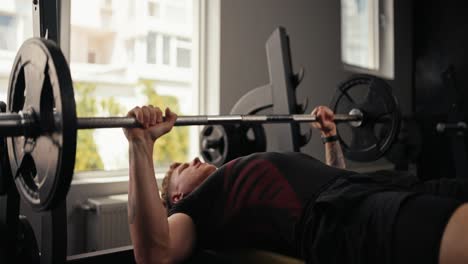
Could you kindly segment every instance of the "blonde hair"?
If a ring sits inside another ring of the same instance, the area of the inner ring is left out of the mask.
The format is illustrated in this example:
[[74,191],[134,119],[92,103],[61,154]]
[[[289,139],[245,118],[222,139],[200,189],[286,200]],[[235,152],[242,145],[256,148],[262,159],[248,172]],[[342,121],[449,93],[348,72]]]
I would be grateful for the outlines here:
[[169,211],[172,207],[171,197],[170,190],[170,184],[172,176],[173,171],[179,166],[182,164],[178,162],[176,162],[171,164],[164,177],[161,186],[161,197],[163,204],[166,208]]

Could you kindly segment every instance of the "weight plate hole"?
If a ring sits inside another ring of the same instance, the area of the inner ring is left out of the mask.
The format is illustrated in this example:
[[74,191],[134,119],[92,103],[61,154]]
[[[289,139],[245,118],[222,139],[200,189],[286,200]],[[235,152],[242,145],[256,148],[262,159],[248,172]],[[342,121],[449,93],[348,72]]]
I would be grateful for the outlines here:
[[249,141],[255,141],[256,139],[255,134],[252,128],[249,128],[247,131],[246,136]]
[[12,112],[18,112],[22,110],[24,106],[26,96],[25,81],[25,76],[24,68],[22,68],[18,74],[18,76],[15,85],[15,91],[13,99],[12,103],[11,101],[12,107]]
[[203,136],[208,136],[212,134],[213,132],[213,127],[211,126],[208,127],[207,126],[203,133],[205,135]]
[[37,188],[39,180],[36,176],[37,176],[37,171],[34,160],[30,154],[25,154],[22,161],[20,170],[21,176],[22,178],[23,176],[24,181],[27,185],[30,188],[34,191],[37,191],[38,188]]
[[55,128],[54,124],[55,124],[54,112],[55,106],[55,101],[53,93],[53,90],[49,75],[46,75],[44,81],[43,87],[41,92],[40,109],[41,130],[45,132],[52,132]]

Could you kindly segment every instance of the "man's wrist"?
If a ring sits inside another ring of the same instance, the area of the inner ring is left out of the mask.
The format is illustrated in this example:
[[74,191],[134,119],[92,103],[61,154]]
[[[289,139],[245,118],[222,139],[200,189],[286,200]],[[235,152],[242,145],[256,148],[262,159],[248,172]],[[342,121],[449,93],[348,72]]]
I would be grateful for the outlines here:
[[154,146],[155,141],[150,140],[145,138],[135,138],[130,140],[129,141],[129,146],[132,148],[140,148],[150,150],[152,150]]
[[329,137],[336,136],[337,134],[337,133],[336,129],[334,129],[326,132],[322,131],[321,133],[321,137]]
[[334,135],[328,136],[324,136],[322,135],[321,139],[323,144],[329,143],[331,142],[335,142],[339,140],[339,138],[336,134]]

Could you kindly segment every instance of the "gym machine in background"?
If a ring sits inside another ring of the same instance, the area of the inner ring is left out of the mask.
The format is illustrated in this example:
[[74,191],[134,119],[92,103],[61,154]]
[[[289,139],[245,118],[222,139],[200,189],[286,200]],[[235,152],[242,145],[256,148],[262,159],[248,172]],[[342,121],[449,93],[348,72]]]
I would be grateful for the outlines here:
[[445,1],[429,0],[427,1],[415,1],[413,13],[413,28],[414,34],[413,43],[414,84],[413,91],[414,97],[413,102],[414,118],[420,127],[421,147],[420,155],[416,159],[418,176],[423,179],[431,179],[445,177],[468,178],[467,139],[466,123],[468,122],[468,110],[467,106],[468,94],[468,69],[466,48],[468,44],[468,22],[464,17],[466,13],[466,2],[460,1]]
[[468,43],[468,21],[464,19],[466,11],[466,3],[461,1],[440,1],[436,0],[420,1],[394,0],[363,1],[341,0],[341,53],[344,69],[353,72],[373,74],[387,78],[391,86],[395,88],[394,92],[401,101],[403,114],[402,125],[398,139],[385,157],[395,165],[396,170],[410,170],[423,180],[441,178],[468,178],[468,152],[467,134],[468,110],[466,101],[468,100],[468,69],[466,47]]

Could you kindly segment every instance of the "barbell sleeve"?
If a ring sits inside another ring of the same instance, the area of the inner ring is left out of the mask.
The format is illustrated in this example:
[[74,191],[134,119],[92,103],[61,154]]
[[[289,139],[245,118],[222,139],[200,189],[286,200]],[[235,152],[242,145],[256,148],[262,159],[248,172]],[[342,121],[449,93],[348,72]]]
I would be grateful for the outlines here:
[[460,121],[461,122],[445,123],[438,123],[436,126],[436,131],[441,134],[442,133],[449,131],[454,132],[463,133],[468,130],[468,126],[467,123]]
[[25,135],[26,131],[26,129],[32,125],[33,123],[32,119],[31,119],[20,113],[4,113],[0,114],[0,136],[20,136]]

